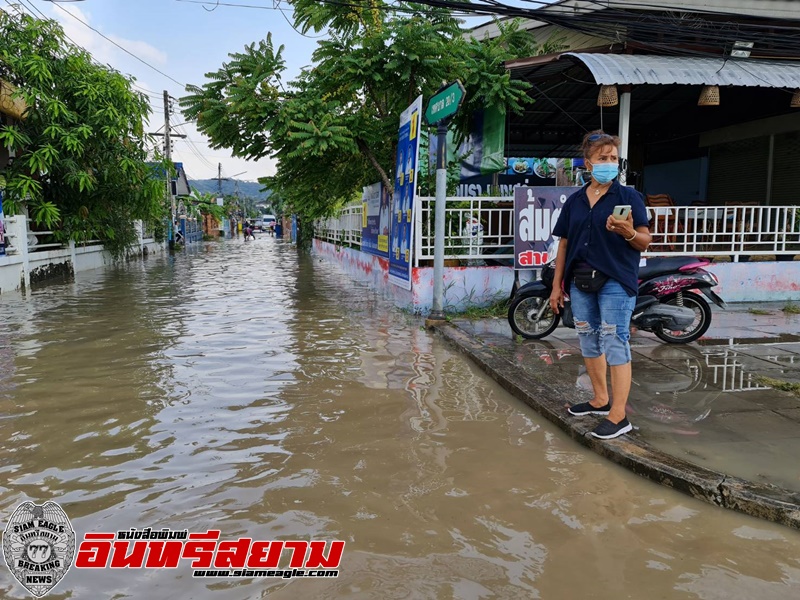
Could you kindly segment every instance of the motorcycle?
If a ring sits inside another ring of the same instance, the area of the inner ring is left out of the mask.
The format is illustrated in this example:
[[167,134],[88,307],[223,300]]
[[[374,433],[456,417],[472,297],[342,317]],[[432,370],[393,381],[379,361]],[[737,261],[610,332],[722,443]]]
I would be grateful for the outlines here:
[[[648,258],[646,265],[640,268],[638,293],[635,307],[632,314],[631,324],[639,329],[653,333],[664,342],[675,344],[685,344],[699,339],[710,327],[712,315],[708,299],[724,310],[726,304],[711,288],[719,284],[718,277],[702,268],[711,261],[693,257]],[[558,315],[553,312],[549,302],[555,270],[555,262],[558,246],[557,240],[550,244],[540,279],[521,286],[512,297],[508,311],[508,320],[513,332],[527,339],[541,339],[552,333],[561,321],[566,327],[575,328],[570,302],[565,298],[564,306]]]

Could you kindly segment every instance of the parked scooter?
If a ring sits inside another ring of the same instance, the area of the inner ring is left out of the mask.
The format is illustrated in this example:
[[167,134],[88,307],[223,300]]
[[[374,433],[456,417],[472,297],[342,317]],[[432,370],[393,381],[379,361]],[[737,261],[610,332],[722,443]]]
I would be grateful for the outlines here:
[[[701,337],[709,328],[712,318],[711,310],[707,298],[722,308],[726,306],[723,300],[710,289],[720,283],[715,275],[703,269],[711,261],[693,257],[671,257],[667,258],[648,258],[646,265],[640,268],[638,295],[631,322],[638,329],[651,332],[667,343],[689,343]],[[560,315],[556,315],[551,308],[549,302],[555,270],[555,262],[558,246],[557,239],[548,248],[548,261],[542,270],[542,277],[519,288],[513,297],[508,312],[508,321],[514,332],[528,339],[541,339],[553,332],[561,320],[566,327],[575,328],[570,302],[566,299]]]

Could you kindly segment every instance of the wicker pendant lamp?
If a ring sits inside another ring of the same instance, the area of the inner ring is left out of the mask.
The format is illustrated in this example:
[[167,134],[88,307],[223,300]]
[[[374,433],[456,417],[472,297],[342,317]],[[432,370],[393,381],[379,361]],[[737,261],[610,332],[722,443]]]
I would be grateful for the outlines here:
[[790,105],[791,108],[800,108],[800,89],[796,89],[794,93],[791,100]]
[[707,85],[702,88],[698,101],[698,106],[720,106],[720,101],[719,86],[715,85]]
[[611,107],[619,104],[617,89],[615,85],[602,85],[598,96],[597,103],[598,107]]

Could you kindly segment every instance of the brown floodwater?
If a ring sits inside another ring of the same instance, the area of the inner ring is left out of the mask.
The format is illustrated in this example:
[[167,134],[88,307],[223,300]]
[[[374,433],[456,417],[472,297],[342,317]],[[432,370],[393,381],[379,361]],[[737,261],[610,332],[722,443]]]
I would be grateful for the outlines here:
[[[79,534],[136,528],[221,529],[223,539],[346,540],[338,579],[197,579],[186,563],[173,570],[71,570],[48,598],[241,599],[425,599],[544,598],[762,600],[800,598],[800,532],[711,506],[639,478],[584,449],[503,390],[458,353],[422,329],[420,320],[402,313],[316,256],[299,256],[290,245],[266,237],[253,242],[209,243],[173,257],[162,257],[78,275],[74,284],[48,286],[25,296],[13,293],[0,295],[0,512],[4,524],[16,505],[25,500],[59,502]],[[4,566],[0,570],[0,598],[27,597]]]

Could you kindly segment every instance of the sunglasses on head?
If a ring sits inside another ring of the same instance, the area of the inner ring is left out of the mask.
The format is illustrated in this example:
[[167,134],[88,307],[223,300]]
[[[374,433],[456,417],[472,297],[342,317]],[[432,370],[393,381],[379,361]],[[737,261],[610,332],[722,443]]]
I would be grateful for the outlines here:
[[612,136],[608,134],[592,134],[587,138],[589,142],[594,142],[604,138],[612,138]]

